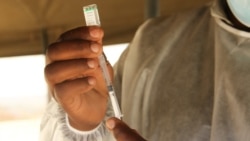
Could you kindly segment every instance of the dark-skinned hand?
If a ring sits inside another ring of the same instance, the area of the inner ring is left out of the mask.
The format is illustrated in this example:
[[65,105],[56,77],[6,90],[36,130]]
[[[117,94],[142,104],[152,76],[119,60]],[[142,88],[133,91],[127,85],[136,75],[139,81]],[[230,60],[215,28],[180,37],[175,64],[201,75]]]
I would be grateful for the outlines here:
[[[105,115],[106,111],[108,97],[107,90],[102,74],[101,70],[99,66],[98,56],[102,55],[102,39],[104,35],[103,30],[99,27],[95,26],[87,27],[86,26],[73,29],[62,34],[57,42],[51,44],[47,49],[46,54],[46,58],[45,77],[51,94],[54,98],[60,105],[64,109],[68,116],[71,126],[79,130],[85,131],[90,130],[96,127],[103,119]],[[110,71],[111,76],[113,76],[111,65],[107,65]]]

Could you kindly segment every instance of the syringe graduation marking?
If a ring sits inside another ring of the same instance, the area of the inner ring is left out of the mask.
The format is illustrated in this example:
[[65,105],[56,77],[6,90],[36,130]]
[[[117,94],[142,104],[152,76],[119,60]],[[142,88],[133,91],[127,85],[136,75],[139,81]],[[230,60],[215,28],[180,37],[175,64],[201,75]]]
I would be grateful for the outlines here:
[[[115,117],[121,119],[122,116],[120,108],[117,100],[115,91],[112,84],[109,73],[106,62],[104,55],[102,53],[102,55],[98,57],[100,64],[100,66],[102,70],[103,76],[105,80],[107,87],[111,102],[112,106],[114,111]],[[91,4],[93,5],[84,6],[83,9],[84,14],[87,27],[88,26],[101,26],[100,21],[97,6],[96,4]]]

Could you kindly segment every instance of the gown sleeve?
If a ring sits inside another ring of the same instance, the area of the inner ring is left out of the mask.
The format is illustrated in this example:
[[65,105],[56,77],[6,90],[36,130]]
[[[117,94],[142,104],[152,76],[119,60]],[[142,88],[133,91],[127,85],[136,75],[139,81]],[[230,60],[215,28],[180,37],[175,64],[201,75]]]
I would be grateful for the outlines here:
[[105,119],[111,115],[113,111],[109,108],[108,108],[106,116],[103,122],[99,124],[96,128],[90,131],[80,131],[76,129],[71,126],[70,125],[68,121],[67,115],[55,100],[51,100],[46,109],[46,111],[42,119],[40,129],[40,141],[91,141],[108,141],[112,140],[112,138],[105,126]]

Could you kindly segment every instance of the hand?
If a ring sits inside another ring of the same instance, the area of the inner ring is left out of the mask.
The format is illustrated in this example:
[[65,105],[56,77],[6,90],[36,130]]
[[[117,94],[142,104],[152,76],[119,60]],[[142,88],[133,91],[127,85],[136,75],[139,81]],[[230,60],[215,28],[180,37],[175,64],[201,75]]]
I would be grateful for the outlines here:
[[[54,43],[49,46],[46,53],[46,58],[45,77],[50,91],[52,95],[65,111],[68,115],[71,126],[79,130],[85,131],[86,130],[90,130],[96,127],[103,119],[105,115],[106,111],[108,97],[107,90],[102,74],[97,57],[102,54],[102,39],[104,34],[102,28],[93,26],[91,27],[81,27],[68,31],[61,35],[57,42]],[[109,64],[108,69],[113,70]]]
[[114,136],[117,141],[147,141],[141,137],[135,130],[130,128],[130,127],[120,120],[116,118],[111,118],[107,120],[106,123],[107,128],[112,132]]

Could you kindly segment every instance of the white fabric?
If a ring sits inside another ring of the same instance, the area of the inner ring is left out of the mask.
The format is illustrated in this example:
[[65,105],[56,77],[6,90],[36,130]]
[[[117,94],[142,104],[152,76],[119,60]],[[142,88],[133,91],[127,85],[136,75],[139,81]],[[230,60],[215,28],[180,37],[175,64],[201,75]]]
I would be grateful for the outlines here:
[[83,136],[86,135],[97,133],[96,137],[97,136],[99,136],[99,134],[97,132],[101,125],[102,127],[102,124],[100,124],[95,128],[93,130],[87,131],[80,131],[72,127],[69,122],[68,115],[66,114],[65,118],[66,122],[65,120],[67,127],[68,129],[69,127],[69,131],[70,130],[76,133],[76,134],[83,135]]
[[196,11],[182,13],[166,18],[153,20],[149,21],[142,26],[131,43],[129,49],[125,52],[120,61],[121,62],[118,66],[116,78],[121,84],[117,83],[117,90],[120,87],[122,95],[121,98],[122,109],[124,116],[124,121],[137,130],[148,140],[167,141],[244,141],[250,140],[250,111],[250,88],[248,85],[250,81],[250,33],[235,29],[217,18],[226,19],[220,5],[214,5],[212,10],[213,18],[206,6]]
[[[86,132],[75,129],[71,126],[70,126],[68,121],[67,116],[63,110],[56,102],[53,98],[48,105],[46,109],[46,112],[42,120],[41,125],[40,141],[103,141],[108,140],[104,138],[110,138],[105,127],[104,123],[102,123],[94,129]],[[109,117],[110,113],[110,112],[106,113]],[[102,136],[107,136],[105,137]]]
[[[177,14],[169,17],[153,19],[148,21],[140,27],[129,47],[123,54],[120,59],[115,68],[115,87],[119,98],[121,102],[122,112],[124,116],[123,120],[138,131],[142,136],[151,141],[246,141],[250,140],[250,86],[250,33],[235,29],[220,20],[224,19],[230,23],[226,18],[220,6],[215,3],[212,7],[211,12],[209,7],[205,6],[197,10]],[[42,123],[41,134],[42,141],[50,141],[54,140],[66,141],[70,140],[79,141],[74,139],[67,139],[64,132],[59,127],[64,123],[58,119],[57,114],[64,114],[52,109],[59,106],[54,103],[47,112]],[[106,141],[111,140],[102,138]]]

